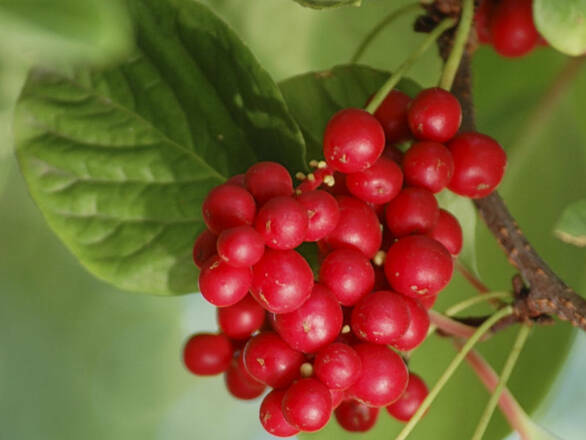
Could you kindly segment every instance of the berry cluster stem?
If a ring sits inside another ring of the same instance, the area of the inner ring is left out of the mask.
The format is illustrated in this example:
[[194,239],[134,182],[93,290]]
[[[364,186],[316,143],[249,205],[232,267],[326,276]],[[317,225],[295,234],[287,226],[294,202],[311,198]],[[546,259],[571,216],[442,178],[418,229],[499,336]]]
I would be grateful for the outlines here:
[[446,30],[454,26],[456,22],[456,20],[452,18],[445,18],[429,33],[421,44],[411,55],[408,59],[403,62],[376,93],[366,107],[365,110],[372,114],[375,112],[388,94],[398,83],[402,77],[408,70],[421,56]]
[[526,325],[522,325],[519,331],[516,339],[503,368],[498,383],[491,396],[480,419],[474,434],[471,440],[481,440],[485,432],[493,413],[498,403],[503,390],[515,366],[521,351],[528,337],[530,330],[530,326]]
[[466,342],[459,353],[453,359],[437,382],[431,390],[426,398],[421,404],[416,412],[394,440],[405,440],[420,420],[431,405],[439,393],[454,373],[469,352],[485,333],[497,322],[504,317],[513,313],[513,307],[507,306],[494,313],[490,318],[486,320]]

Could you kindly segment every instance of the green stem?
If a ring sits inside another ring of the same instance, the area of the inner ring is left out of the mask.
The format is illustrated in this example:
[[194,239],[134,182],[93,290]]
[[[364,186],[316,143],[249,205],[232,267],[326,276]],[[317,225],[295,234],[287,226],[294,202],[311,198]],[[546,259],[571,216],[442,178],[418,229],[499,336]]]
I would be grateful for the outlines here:
[[466,342],[461,351],[456,355],[442,375],[421,404],[416,412],[394,440],[405,440],[433,402],[439,393],[464,359],[468,353],[485,333],[497,322],[502,318],[513,313],[513,307],[507,306],[494,313],[490,318],[486,320]]
[[433,45],[440,35],[448,29],[454,26],[456,21],[452,18],[446,18],[430,33],[426,37],[419,47],[415,50],[407,60],[402,63],[399,67],[376,93],[365,109],[370,113],[374,113],[387,95],[396,85],[401,79],[403,75],[428,48]]
[[463,54],[467,43],[473,19],[474,11],[474,0],[463,0],[462,12],[459,25],[456,31],[452,48],[443,70],[442,76],[439,83],[439,87],[449,91],[451,88]]
[[511,292],[492,292],[472,297],[463,301],[453,305],[447,309],[444,313],[447,316],[452,316],[476,304],[494,299],[511,299]]
[[402,16],[414,11],[421,9],[421,3],[415,3],[413,4],[409,4],[393,11],[375,26],[368,34],[356,50],[349,63],[356,63],[364,53],[367,48],[383,29]]
[[500,375],[499,381],[487,404],[485,409],[480,419],[474,434],[471,440],[481,440],[484,434],[502,393],[517,361],[521,351],[526,341],[530,331],[530,327],[526,325],[522,325],[518,333],[517,337]]

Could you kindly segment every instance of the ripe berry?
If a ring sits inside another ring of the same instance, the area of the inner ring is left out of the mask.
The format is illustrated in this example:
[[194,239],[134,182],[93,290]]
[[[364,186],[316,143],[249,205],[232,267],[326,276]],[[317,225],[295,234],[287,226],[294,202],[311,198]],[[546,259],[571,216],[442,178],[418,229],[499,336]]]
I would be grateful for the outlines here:
[[382,156],[387,157],[387,158],[392,160],[398,164],[401,164],[403,159],[404,153],[399,149],[395,146],[391,145],[387,145],[384,150]]
[[462,249],[463,241],[463,233],[460,225],[457,219],[452,214],[445,210],[440,209],[438,220],[436,224],[432,230],[425,234],[439,242],[453,255],[458,255]]
[[329,345],[318,352],[314,360],[313,366],[316,377],[330,389],[339,389],[343,390],[348,388],[356,382],[360,376],[362,367],[360,358],[354,349],[349,346],[349,345],[337,342]]
[[359,251],[352,249],[339,249],[332,252],[325,258],[320,267],[319,278],[320,282],[329,288],[335,296],[340,304],[347,306],[353,305],[357,302],[373,288],[374,284],[374,270],[369,260]]
[[539,35],[535,27],[533,19],[532,6],[533,0],[503,0],[495,4],[492,12],[490,24],[490,29],[492,37],[492,44],[498,54],[508,57],[518,57],[527,54],[536,46],[539,39]]
[[262,235],[267,246],[276,249],[292,249],[300,245],[303,241],[306,235],[308,220],[306,211],[300,203],[291,197],[280,196],[271,199],[264,204],[259,211],[255,223],[255,227],[258,233]]
[[300,431],[289,424],[284,417],[282,409],[282,403],[285,392],[284,390],[273,390],[264,398],[259,410],[259,418],[262,425],[267,432],[278,437],[288,437],[296,434]]
[[264,392],[266,386],[252,377],[246,370],[243,361],[242,352],[235,358],[233,358],[227,371],[225,372],[224,377],[225,384],[230,394],[239,399],[248,400],[258,397]]
[[353,248],[359,250],[368,258],[372,258],[380,248],[382,237],[381,227],[376,214],[370,207],[363,202],[352,197],[342,196],[338,196],[337,200],[340,208],[340,219],[334,231],[324,238],[324,243],[332,249],[347,248]]
[[215,255],[206,261],[200,272],[199,279],[199,287],[200,291],[206,300],[217,307],[225,307],[235,304],[245,297],[251,286],[252,280],[252,272],[249,267],[243,268],[236,268],[229,265]]
[[392,160],[382,155],[371,167],[361,172],[346,175],[346,184],[348,189],[353,195],[366,202],[377,204],[384,204],[395,198],[400,191],[403,183],[403,174],[400,167]]
[[374,115],[384,129],[386,144],[395,144],[407,140],[411,136],[407,120],[407,111],[411,98],[406,94],[398,90],[392,90],[385,98],[375,112]]
[[289,345],[296,350],[308,353],[314,352],[334,341],[340,332],[342,325],[343,317],[341,308],[335,297],[330,290],[322,285],[315,284],[310,297],[296,311],[275,315],[274,328]]
[[257,335],[251,338],[245,346],[243,354],[244,364],[249,374],[257,380],[274,388],[282,388],[286,387],[299,376],[299,368],[305,359],[302,353],[294,350],[274,332],[265,332]]
[[263,237],[250,226],[245,225],[225,230],[219,236],[217,242],[217,251],[220,258],[231,266],[236,267],[248,267],[257,263],[263,255],[265,247]]
[[417,235],[400,238],[388,251],[385,262],[385,273],[389,282],[394,290],[407,296],[416,298],[421,296],[434,295],[444,288],[450,281],[453,270],[453,262],[451,256],[444,246],[429,237]]
[[228,179],[225,183],[234,185],[239,186],[243,188],[246,188],[245,179],[245,174],[237,174]]
[[478,37],[478,41],[483,44],[490,44],[492,41],[492,37],[490,29],[490,23],[492,16],[492,10],[494,6],[494,0],[480,0],[480,3],[477,8],[475,14],[474,19],[476,32]]
[[303,432],[314,432],[319,430],[325,426],[329,420],[332,410],[332,402],[330,393],[327,387],[317,380],[312,378],[306,378],[298,381],[292,384],[285,393],[282,403],[283,414],[286,420],[293,426]]
[[216,253],[216,246],[217,236],[207,229],[205,229],[196,239],[193,248],[193,260],[196,266],[200,269],[202,268],[206,260]]
[[400,237],[416,233],[424,233],[429,231],[436,225],[439,215],[439,209],[437,201],[431,192],[422,188],[411,188],[404,188],[396,198],[391,201],[386,207],[385,212],[386,223],[391,233],[394,237]]
[[336,200],[330,193],[320,190],[305,192],[298,196],[297,200],[306,210],[308,220],[308,224],[305,239],[304,241],[317,241],[322,239],[333,231],[337,225],[340,215],[340,210]]
[[407,385],[408,377],[408,370],[400,356],[385,345],[381,345],[369,343],[363,343],[355,346],[354,348],[360,357],[362,362],[362,374],[356,383],[348,389],[347,394],[369,406],[376,407],[386,406],[395,401],[402,395]]
[[352,173],[362,171],[370,167],[381,155],[385,146],[385,137],[383,129],[375,117],[363,110],[354,108],[348,108],[339,111],[331,118],[326,127],[324,135],[323,148],[325,160],[332,169],[345,173]]
[[434,294],[435,295],[428,295],[420,297],[418,297],[418,300],[424,307],[427,310],[431,309],[434,305],[437,299],[438,295]]
[[409,325],[405,333],[390,343],[395,348],[402,351],[408,351],[413,349],[420,345],[426,338],[430,323],[428,314],[426,309],[417,299],[406,297],[403,298],[409,310],[410,320]]
[[354,334],[362,340],[379,344],[388,344],[400,337],[406,332],[409,327],[411,319],[407,303],[401,295],[390,291],[379,291],[368,294],[357,303],[352,312],[351,325]]
[[256,206],[252,195],[242,187],[229,184],[223,184],[212,189],[208,194],[202,205],[203,220],[211,231],[217,234],[226,229],[242,225],[251,225],[254,220],[256,210]]
[[403,159],[402,166],[406,183],[411,186],[425,188],[433,193],[437,193],[444,189],[448,184],[452,176],[454,168],[453,160],[449,151],[444,145],[434,142],[419,142],[412,145],[406,153]]
[[184,363],[188,370],[194,374],[199,375],[215,375],[223,372],[229,367],[233,350],[229,340],[224,334],[212,334],[202,333],[191,336],[184,346],[183,357]]
[[352,432],[365,432],[370,430],[376,423],[380,409],[375,407],[370,407],[362,403],[355,400],[346,400],[340,404],[340,405],[335,411],[336,420],[341,427],[347,431]]
[[452,138],[457,132],[461,124],[462,114],[460,103],[451,93],[439,88],[432,88],[421,91],[411,103],[408,113],[408,120],[411,131],[417,139],[439,142],[444,142]]
[[267,310],[274,313],[285,313],[293,311],[300,307],[310,295],[313,287],[313,273],[308,263],[300,254],[293,250],[277,250],[267,249],[261,259],[253,268],[253,275],[251,291],[254,298]]
[[412,417],[428,394],[428,388],[420,377],[414,373],[410,373],[408,385],[404,393],[399,400],[388,406],[387,405],[387,410],[391,416],[401,421],[406,422]]
[[345,390],[340,390],[332,389],[330,388],[329,390],[332,402],[332,409],[335,409],[346,399]]
[[457,194],[472,198],[480,198],[486,196],[496,189],[503,177],[506,165],[506,153],[498,143],[490,137],[476,132],[470,132],[457,135],[448,145],[454,160],[454,173],[448,188]]
[[250,167],[245,175],[245,183],[246,187],[250,192],[258,204],[260,206],[270,199],[277,196],[290,196],[293,192],[293,183],[290,175],[286,168],[280,164],[275,162],[259,162]]
[[231,306],[217,309],[217,320],[220,328],[229,338],[239,340],[248,338],[251,334],[260,329],[264,322],[265,318],[265,310],[250,295],[246,295],[241,301]]

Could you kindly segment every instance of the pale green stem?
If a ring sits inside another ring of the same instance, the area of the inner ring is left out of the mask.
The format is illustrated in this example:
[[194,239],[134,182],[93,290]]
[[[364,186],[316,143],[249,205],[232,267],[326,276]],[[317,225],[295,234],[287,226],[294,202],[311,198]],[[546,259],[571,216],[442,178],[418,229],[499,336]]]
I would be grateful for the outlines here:
[[444,314],[448,316],[452,316],[476,304],[494,299],[511,299],[511,293],[507,292],[491,292],[485,294],[472,297],[459,303],[453,305],[446,310]]
[[356,50],[349,63],[356,63],[364,53],[365,51],[372,42],[379,34],[382,30],[399,18],[413,11],[419,10],[421,7],[421,3],[415,3],[413,4],[409,4],[393,11],[388,15],[371,30]]
[[418,409],[395,439],[396,440],[405,440],[420,420],[431,405],[441,390],[445,385],[465,358],[467,354],[484,334],[497,322],[505,316],[512,314],[513,310],[512,306],[507,306],[494,313],[491,317],[486,320],[466,342],[459,353],[455,357],[421,404]]
[[393,74],[389,78],[385,83],[376,93],[365,109],[370,113],[374,113],[388,94],[397,84],[401,79],[404,74],[431,45],[438,39],[440,35],[448,29],[454,26],[456,21],[452,18],[446,18],[436,26],[434,30],[427,35],[425,39],[421,44],[411,55],[407,60],[403,62]]
[[444,66],[443,73],[438,86],[449,91],[451,88],[468,40],[469,35],[472,24],[474,12],[474,0],[463,0],[462,13],[460,19],[459,25],[456,31],[452,48],[448,58]]
[[490,420],[499,401],[502,392],[513,370],[522,349],[526,341],[530,331],[530,327],[526,325],[522,325],[518,333],[517,337],[500,375],[499,381],[493,393],[490,398],[480,419],[474,434],[471,440],[481,440],[488,426]]

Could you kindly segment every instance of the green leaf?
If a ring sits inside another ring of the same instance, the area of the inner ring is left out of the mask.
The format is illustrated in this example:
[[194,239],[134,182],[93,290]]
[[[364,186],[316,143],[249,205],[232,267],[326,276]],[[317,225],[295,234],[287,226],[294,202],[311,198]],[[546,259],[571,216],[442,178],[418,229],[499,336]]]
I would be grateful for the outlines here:
[[132,48],[132,35],[126,10],[120,0],[83,0],[0,0],[0,40],[11,43],[3,45],[3,49],[16,56],[27,58],[36,62],[41,61],[55,63],[66,61],[104,61],[121,56]]
[[349,5],[358,7],[362,5],[362,0],[294,0],[303,6],[315,9],[321,9],[337,7]]
[[123,289],[161,294],[177,294],[195,291],[197,274],[190,257],[194,238],[204,228],[199,207],[208,191],[231,175],[245,171],[248,166],[259,160],[276,160],[295,170],[304,167],[305,150],[301,133],[288,113],[278,88],[232,31],[206,8],[189,0],[131,0],[129,4],[135,27],[138,50],[120,65],[101,71],[80,71],[69,76],[45,71],[34,71],[29,77],[16,108],[15,133],[18,157],[31,194],[53,229],[66,245],[93,274]]
[[[291,112],[301,127],[307,145],[308,159],[318,159],[323,157],[322,146],[322,136],[328,121],[334,113],[343,108],[350,107],[362,108],[369,97],[380,88],[390,74],[382,71],[359,65],[343,65],[324,71],[307,73],[285,80],[279,84]],[[420,89],[418,85],[409,79],[403,79],[396,88],[412,96],[416,94]]]
[[564,242],[572,244],[576,246],[582,247],[586,246],[586,199],[584,199],[571,204],[566,207],[556,225],[554,232],[557,237]]
[[586,53],[586,0],[534,0],[533,11],[535,23],[538,30],[551,46],[563,53],[574,56],[578,56]]

